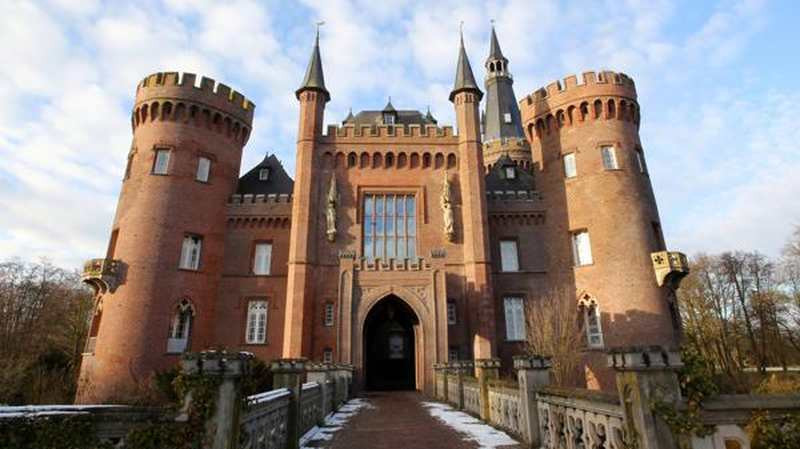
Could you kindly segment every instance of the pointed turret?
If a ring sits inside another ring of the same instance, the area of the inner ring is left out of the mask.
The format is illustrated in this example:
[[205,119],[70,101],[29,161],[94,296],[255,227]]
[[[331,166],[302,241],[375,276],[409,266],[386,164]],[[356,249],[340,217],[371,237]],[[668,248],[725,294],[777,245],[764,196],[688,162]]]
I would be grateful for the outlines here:
[[494,26],[492,26],[491,36],[490,49],[489,59],[501,59],[505,60],[499,45]]
[[473,91],[478,97],[478,101],[482,98],[483,94],[477,85],[464,47],[463,34],[461,35],[459,55],[457,65],[457,71],[453,89],[450,94],[449,99],[452,102],[457,94],[464,91]]
[[315,43],[302,85],[300,87],[296,92],[296,96],[299,98],[300,93],[306,90],[314,90],[323,94],[326,102],[330,100],[330,95],[325,86],[322,64],[319,47],[319,30],[317,30]]

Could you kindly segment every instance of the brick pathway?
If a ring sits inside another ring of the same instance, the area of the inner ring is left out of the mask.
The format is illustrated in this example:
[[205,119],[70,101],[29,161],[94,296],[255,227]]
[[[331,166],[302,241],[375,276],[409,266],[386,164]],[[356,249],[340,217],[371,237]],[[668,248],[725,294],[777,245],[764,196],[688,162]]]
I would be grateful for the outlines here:
[[[465,434],[461,434],[431,415],[421,403],[427,399],[417,392],[373,392],[365,394],[370,406],[363,408],[340,430],[334,433],[331,441],[313,441],[314,447],[322,447],[328,449],[480,449],[476,441],[467,439]],[[521,445],[496,447],[496,449],[521,449]]]

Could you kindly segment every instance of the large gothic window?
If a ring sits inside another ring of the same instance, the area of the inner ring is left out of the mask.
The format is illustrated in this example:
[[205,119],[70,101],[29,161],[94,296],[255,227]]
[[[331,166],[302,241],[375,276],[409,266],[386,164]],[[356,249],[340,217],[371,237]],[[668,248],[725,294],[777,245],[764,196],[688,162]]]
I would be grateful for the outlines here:
[[368,260],[381,259],[416,259],[416,205],[415,196],[411,194],[368,194],[364,196],[363,239],[363,254]]

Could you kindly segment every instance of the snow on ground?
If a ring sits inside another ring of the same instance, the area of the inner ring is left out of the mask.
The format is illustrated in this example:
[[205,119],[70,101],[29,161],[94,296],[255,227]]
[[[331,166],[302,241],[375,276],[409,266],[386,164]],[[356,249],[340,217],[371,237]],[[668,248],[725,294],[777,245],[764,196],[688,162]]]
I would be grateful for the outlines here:
[[326,417],[323,427],[315,426],[302,436],[300,440],[301,449],[310,449],[319,447],[319,445],[312,442],[325,441],[333,439],[333,434],[342,429],[345,424],[363,408],[369,409],[374,407],[365,399],[361,398],[357,398],[349,401],[343,405],[337,410]]
[[503,446],[515,445],[520,444],[505,433],[496,429],[465,413],[455,410],[451,407],[445,404],[430,402],[423,402],[422,405],[427,409],[430,414],[443,422],[448,426],[461,433],[466,435],[465,439],[475,441],[479,445],[480,449],[492,449]]

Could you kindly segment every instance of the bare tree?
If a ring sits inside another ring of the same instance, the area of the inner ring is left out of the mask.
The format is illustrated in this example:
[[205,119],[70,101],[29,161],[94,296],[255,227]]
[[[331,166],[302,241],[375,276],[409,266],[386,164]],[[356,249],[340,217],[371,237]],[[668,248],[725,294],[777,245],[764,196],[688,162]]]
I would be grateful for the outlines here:
[[531,354],[548,356],[552,358],[552,379],[555,385],[562,386],[577,386],[582,383],[583,378],[579,368],[583,355],[582,351],[586,346],[586,336],[577,301],[574,292],[566,289],[549,289],[534,300],[528,302],[525,310],[526,320],[527,346],[526,351]]

